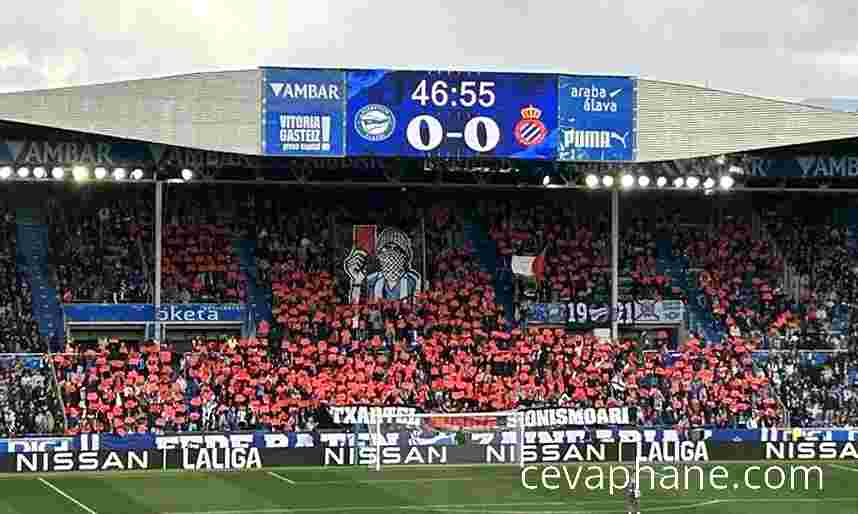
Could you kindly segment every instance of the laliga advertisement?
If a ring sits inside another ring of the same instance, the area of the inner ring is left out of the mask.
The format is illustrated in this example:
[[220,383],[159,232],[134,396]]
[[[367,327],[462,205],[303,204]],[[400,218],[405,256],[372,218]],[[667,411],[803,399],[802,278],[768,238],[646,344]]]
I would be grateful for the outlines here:
[[558,161],[635,161],[636,141],[636,83],[632,78],[617,77],[560,76],[558,80],[559,114]]
[[471,72],[362,70],[347,72],[348,94],[347,124],[349,155],[368,155],[447,158],[492,157],[527,159],[554,159],[556,155],[557,119],[557,75]]
[[343,71],[331,70],[267,69],[263,73],[263,116],[262,145],[264,154],[279,156],[300,156],[333,157],[345,155],[344,113],[346,100],[345,75]]

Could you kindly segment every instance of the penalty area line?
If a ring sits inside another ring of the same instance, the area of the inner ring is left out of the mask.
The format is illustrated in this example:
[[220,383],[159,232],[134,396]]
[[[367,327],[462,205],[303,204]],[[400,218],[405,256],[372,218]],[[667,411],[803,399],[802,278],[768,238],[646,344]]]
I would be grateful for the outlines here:
[[39,477],[38,480],[42,483],[50,488],[57,493],[70,501],[75,504],[82,509],[90,514],[97,514],[94,510],[88,507],[43,478]]
[[294,481],[273,471],[269,471],[265,473],[269,474],[268,475],[278,479],[291,485],[295,485],[298,484]]

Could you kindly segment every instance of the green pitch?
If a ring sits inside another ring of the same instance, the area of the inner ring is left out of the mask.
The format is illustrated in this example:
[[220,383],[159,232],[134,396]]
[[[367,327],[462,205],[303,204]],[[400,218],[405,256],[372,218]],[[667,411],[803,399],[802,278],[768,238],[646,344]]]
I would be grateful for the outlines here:
[[[515,466],[440,467],[389,467],[378,472],[360,468],[273,468],[266,470],[227,473],[139,472],[103,474],[0,475],[0,513],[31,514],[71,513],[76,514],[278,514],[329,514],[448,513],[471,514],[484,513],[569,514],[624,513],[626,505],[622,491],[609,492],[582,489],[571,492],[568,481],[561,478],[558,490],[528,490],[521,484],[521,470]],[[690,491],[648,490],[649,484],[643,483],[640,507],[642,513],[716,514],[858,514],[858,463],[802,463],[820,466],[824,474],[822,490],[752,490],[740,485],[731,485],[727,490],[697,489]],[[725,465],[731,477],[742,477],[749,464]],[[531,472],[530,482],[538,483],[541,470]]]

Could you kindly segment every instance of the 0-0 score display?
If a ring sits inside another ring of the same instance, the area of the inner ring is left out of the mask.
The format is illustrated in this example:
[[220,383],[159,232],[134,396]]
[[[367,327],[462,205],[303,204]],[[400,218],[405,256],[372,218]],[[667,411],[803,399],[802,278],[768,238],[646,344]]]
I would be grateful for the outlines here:
[[556,114],[557,95],[556,82],[551,76],[516,74],[422,72],[389,72],[377,71],[349,72],[349,116],[353,118],[353,128],[349,135],[349,154],[454,157],[489,156],[528,158],[552,158],[551,152],[537,152],[557,125]]
[[[493,90],[495,83],[490,81],[481,82],[473,81],[462,81],[458,87],[451,87],[446,81],[436,80],[429,85],[429,80],[424,79],[419,82],[410,98],[423,106],[431,104],[437,107],[474,107],[478,102],[481,107],[489,108],[495,105],[496,96]],[[445,137],[462,139],[467,147],[475,152],[489,152],[495,149],[500,141],[500,126],[491,118],[480,115],[471,119],[466,123],[462,132],[447,132]],[[415,150],[430,152],[438,148],[445,139],[444,127],[438,118],[430,115],[420,115],[411,120],[406,130],[407,140]]]

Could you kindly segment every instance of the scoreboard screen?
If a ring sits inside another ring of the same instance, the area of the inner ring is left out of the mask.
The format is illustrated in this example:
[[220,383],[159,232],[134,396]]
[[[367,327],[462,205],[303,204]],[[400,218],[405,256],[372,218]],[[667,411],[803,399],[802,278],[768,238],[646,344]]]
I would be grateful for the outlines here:
[[528,159],[554,159],[556,155],[558,98],[557,76],[512,73],[364,70],[347,72],[348,97],[346,121],[348,155],[365,155],[455,158],[480,157],[494,157]]

